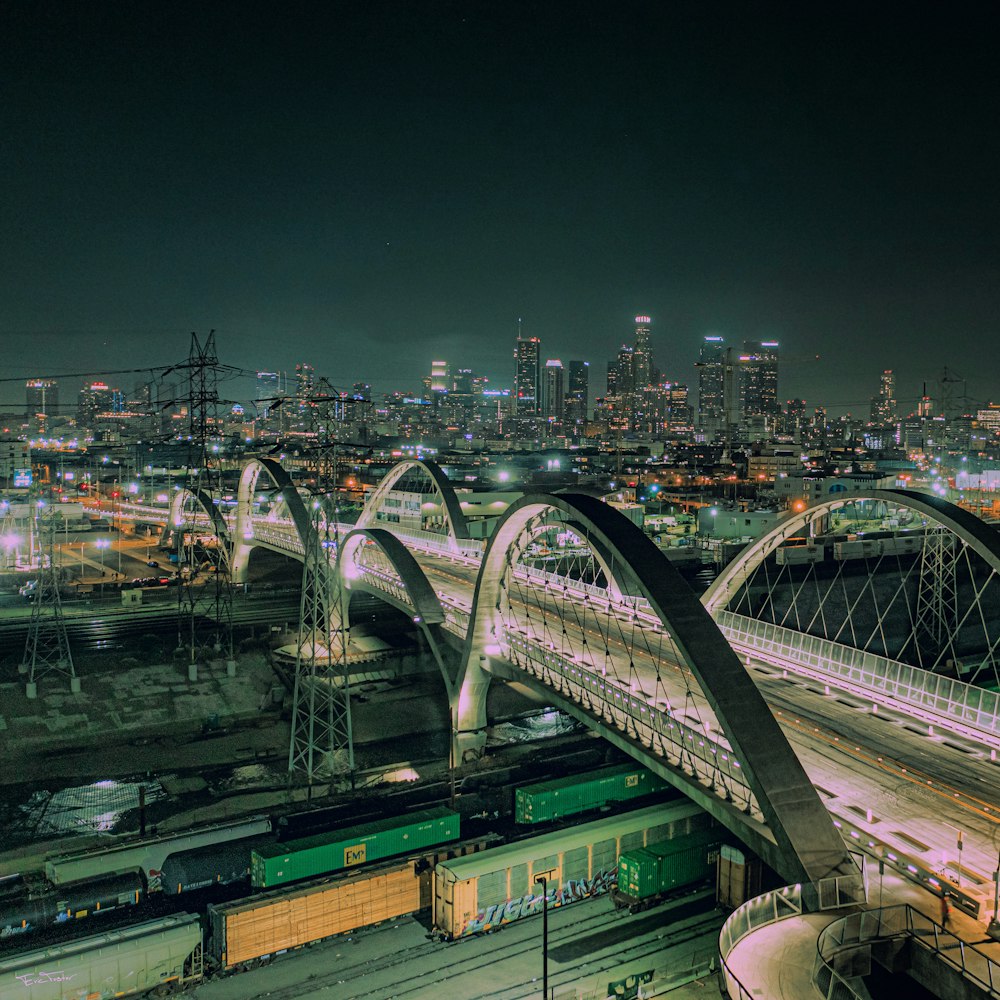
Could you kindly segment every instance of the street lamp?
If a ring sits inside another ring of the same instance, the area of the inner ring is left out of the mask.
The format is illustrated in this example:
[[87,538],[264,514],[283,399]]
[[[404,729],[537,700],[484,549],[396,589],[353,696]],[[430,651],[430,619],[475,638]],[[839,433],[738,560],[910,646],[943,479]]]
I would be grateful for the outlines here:
[[102,538],[95,541],[95,545],[100,551],[101,563],[101,593],[103,594],[104,587],[105,565],[105,551],[111,544],[110,540],[106,538]]
[[536,884],[540,884],[542,888],[543,904],[542,943],[543,993],[543,1000],[548,1000],[548,933],[547,910],[547,892],[548,876],[536,876]]

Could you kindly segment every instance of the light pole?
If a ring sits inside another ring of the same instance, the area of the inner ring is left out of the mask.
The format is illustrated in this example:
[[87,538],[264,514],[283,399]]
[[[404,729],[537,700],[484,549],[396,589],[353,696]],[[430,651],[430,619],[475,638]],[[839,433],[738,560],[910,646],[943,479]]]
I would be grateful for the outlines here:
[[987,929],[987,934],[994,940],[1000,940],[1000,857],[998,857],[997,868],[993,873],[994,889],[994,909],[993,914]]
[[106,538],[102,538],[95,541],[95,546],[100,550],[101,578],[101,582],[100,591],[103,596],[104,589],[105,563],[105,551],[111,544],[110,540]]
[[548,1000],[548,933],[547,910],[547,892],[548,876],[536,876],[536,883],[542,885],[543,903],[542,947],[543,993],[543,1000]]

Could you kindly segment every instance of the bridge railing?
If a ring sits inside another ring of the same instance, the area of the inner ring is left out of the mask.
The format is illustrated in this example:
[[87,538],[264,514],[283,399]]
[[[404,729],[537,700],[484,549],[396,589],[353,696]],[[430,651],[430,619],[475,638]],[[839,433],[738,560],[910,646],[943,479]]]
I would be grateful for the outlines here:
[[504,628],[502,652],[513,662],[556,691],[567,695],[622,731],[637,738],[655,753],[660,753],[673,764],[695,775],[697,779],[717,793],[731,798],[739,807],[752,809],[759,817],[759,811],[741,767],[726,743],[711,738],[703,731],[687,726],[669,712],[649,703],[589,664],[563,657],[560,653],[531,641],[512,628]]
[[[727,994],[733,1000],[761,1000],[761,993],[743,984],[730,961],[733,950],[747,936],[760,929],[786,919],[809,913],[829,911],[863,904],[867,898],[866,881],[860,872],[856,875],[833,876],[813,883],[795,884],[765,893],[748,901],[736,909],[727,919],[720,934],[719,946],[722,976]],[[852,998],[854,994],[833,994],[828,996]]]
[[482,555],[484,543],[480,540],[468,539],[454,540],[448,535],[402,525],[398,523],[380,519],[376,519],[370,526],[386,529],[401,539],[405,539],[418,547],[448,555],[460,555],[478,560]]
[[963,941],[909,904],[899,904],[850,914],[829,924],[819,935],[813,974],[813,982],[825,997],[868,997],[852,989],[849,980],[855,973],[857,959],[860,951],[863,960],[860,966],[862,970],[868,965],[871,944],[891,938],[910,937],[918,946],[933,952],[936,958],[960,972],[962,976],[994,995],[1000,988],[1000,964],[984,951]]
[[974,736],[986,734],[1000,738],[1000,694],[875,654],[727,611],[716,612],[716,622],[731,644],[750,653],[763,653],[825,680],[834,679],[873,695],[880,695],[939,718],[948,724],[960,728],[968,727]]

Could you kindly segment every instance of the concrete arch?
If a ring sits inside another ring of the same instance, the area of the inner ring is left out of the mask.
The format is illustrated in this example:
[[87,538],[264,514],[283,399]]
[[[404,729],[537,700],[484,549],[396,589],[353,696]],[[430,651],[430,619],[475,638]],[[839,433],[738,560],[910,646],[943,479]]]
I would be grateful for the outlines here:
[[312,528],[311,519],[303,501],[285,469],[275,459],[257,458],[249,461],[243,468],[238,486],[236,516],[234,529],[231,568],[233,582],[245,583],[250,552],[254,545],[253,514],[253,500],[261,475],[265,476],[281,493],[301,544],[303,553]]
[[753,543],[718,576],[702,597],[702,603],[710,615],[725,610],[739,589],[762,562],[788,539],[797,535],[833,511],[858,500],[872,500],[892,503],[912,510],[942,525],[971,547],[995,572],[1000,573],[1000,534],[976,516],[942,498],[910,490],[892,489],[843,494],[824,500],[786,518],[767,534]]
[[172,547],[176,546],[178,537],[183,535],[187,520],[183,509],[188,499],[192,497],[212,526],[212,533],[216,535],[220,549],[225,552],[228,559],[232,549],[229,528],[223,516],[208,494],[201,490],[192,490],[184,486],[174,496],[169,509],[168,519],[161,536],[161,543]]
[[674,645],[697,680],[741,766],[773,836],[785,870],[807,882],[849,868],[848,853],[830,817],[763,698],[724,637],[681,576],[636,525],[597,498],[579,494],[545,495],[528,495],[510,507],[496,525],[480,567],[460,674],[457,713],[460,734],[485,724],[485,696],[490,677],[484,666],[501,630],[500,589],[509,552],[529,521],[548,510],[560,510],[612,567],[623,591],[642,596],[671,635]]
[[[336,565],[336,574],[348,590],[364,590],[395,605],[413,616],[418,625],[436,625],[444,622],[445,616],[440,601],[423,571],[413,556],[401,541],[386,528],[360,528],[352,530],[343,538]],[[352,562],[361,546],[367,542],[377,545],[382,551],[399,576],[405,586],[408,599],[407,603],[390,599],[385,590],[366,584],[360,574],[352,571]]]
[[407,459],[394,466],[379,484],[368,500],[357,523],[359,527],[378,526],[377,514],[386,496],[407,473],[415,469],[423,472],[433,485],[443,504],[448,522],[448,536],[452,544],[456,546],[458,542],[471,540],[467,520],[462,510],[453,486],[439,466],[434,461],[417,459]]

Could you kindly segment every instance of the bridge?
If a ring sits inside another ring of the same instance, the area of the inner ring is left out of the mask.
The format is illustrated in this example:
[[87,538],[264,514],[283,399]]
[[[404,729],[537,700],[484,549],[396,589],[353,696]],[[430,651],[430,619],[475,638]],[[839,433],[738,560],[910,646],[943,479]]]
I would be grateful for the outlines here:
[[[684,790],[792,882],[808,882],[851,870],[846,844],[882,854],[927,883],[955,882],[977,910],[990,902],[997,806],[989,797],[1000,738],[996,693],[981,684],[997,672],[997,539],[982,522],[942,501],[904,490],[835,498],[785,522],[745,551],[700,600],[638,529],[594,497],[570,494],[523,496],[498,519],[487,543],[474,537],[451,485],[432,462],[402,462],[380,484],[357,523],[328,526],[341,544],[330,552],[331,570],[348,594],[366,590],[405,612],[424,635],[439,664],[452,713],[456,753],[468,757],[483,747],[488,687],[494,677],[527,685]],[[302,560],[312,528],[310,513],[280,465],[266,460],[247,463],[235,510],[222,525],[199,497],[176,498],[167,530],[214,530],[231,549],[234,579],[244,579],[253,549],[263,546]],[[285,499],[267,515],[256,514],[253,496],[259,482]],[[920,772],[885,753],[919,756]],[[956,830],[965,852],[956,857]]]

